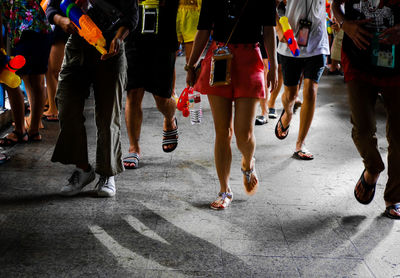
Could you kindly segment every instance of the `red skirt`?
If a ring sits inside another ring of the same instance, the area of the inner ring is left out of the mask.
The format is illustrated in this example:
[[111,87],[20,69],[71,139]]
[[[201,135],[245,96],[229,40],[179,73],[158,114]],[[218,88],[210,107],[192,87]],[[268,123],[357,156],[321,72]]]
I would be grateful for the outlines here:
[[264,66],[258,44],[228,44],[229,49],[233,55],[231,66],[231,85],[210,86],[210,75],[213,52],[217,47],[216,43],[213,42],[201,64],[201,71],[198,79],[194,87],[195,90],[203,94],[208,94],[220,96],[234,100],[237,98],[265,98]]

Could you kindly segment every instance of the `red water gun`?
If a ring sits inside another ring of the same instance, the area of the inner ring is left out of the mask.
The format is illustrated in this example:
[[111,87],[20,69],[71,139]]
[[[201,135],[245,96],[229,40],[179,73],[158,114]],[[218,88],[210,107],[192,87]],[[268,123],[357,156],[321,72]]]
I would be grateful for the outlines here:
[[300,55],[300,50],[296,40],[292,29],[286,16],[282,16],[279,20],[280,25],[281,23],[283,33],[285,38],[292,53],[295,57]]
[[188,97],[190,93],[193,93],[193,88],[188,86],[182,92],[178,100],[177,104],[177,108],[180,112],[181,110],[184,117],[188,117],[190,113],[189,108],[189,97]]
[[2,83],[6,85],[11,88],[16,88],[21,84],[21,80],[19,76],[14,73],[25,65],[25,59],[22,55],[18,55],[12,58],[11,57],[7,55],[6,51],[4,49],[0,49],[0,83]]

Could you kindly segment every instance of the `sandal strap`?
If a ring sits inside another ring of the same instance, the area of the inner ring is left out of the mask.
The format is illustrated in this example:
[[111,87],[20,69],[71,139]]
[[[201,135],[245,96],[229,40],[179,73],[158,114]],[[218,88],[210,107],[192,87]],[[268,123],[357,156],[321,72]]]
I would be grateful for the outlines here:
[[23,133],[21,133],[15,130],[13,130],[12,133],[16,135],[18,142],[20,142],[24,141],[23,138],[28,135],[29,136],[27,132],[26,131]]
[[163,145],[176,144],[178,143],[178,139],[176,138],[173,138],[169,139],[163,139],[162,142]]
[[128,163],[133,163],[137,164],[138,163],[140,158],[138,154],[136,153],[129,153],[128,155],[123,158],[123,162]]
[[168,131],[164,131],[163,129],[163,136],[166,137],[174,136],[178,135],[178,130],[176,127],[176,129]]
[[242,173],[246,176],[247,182],[250,183],[251,181],[251,176],[254,172],[254,167],[249,170],[243,170],[245,169],[241,168]]
[[365,181],[364,174],[366,170],[365,168],[360,178],[361,182],[361,184],[365,190],[370,191],[375,190],[376,186],[377,183],[370,185],[372,184],[369,184]]
[[386,209],[388,212],[393,209],[394,210],[399,211],[400,209],[400,203],[396,203],[396,204],[391,205],[387,207],[386,208]]
[[219,192],[218,194],[219,198],[220,196],[222,200],[226,200],[224,199],[229,198],[231,201],[233,197],[233,193],[231,192]]

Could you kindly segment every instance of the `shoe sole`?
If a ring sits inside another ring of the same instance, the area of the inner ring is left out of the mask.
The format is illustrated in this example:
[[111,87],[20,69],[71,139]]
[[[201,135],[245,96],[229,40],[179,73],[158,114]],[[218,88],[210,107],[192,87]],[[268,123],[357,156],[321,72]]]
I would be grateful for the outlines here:
[[107,192],[102,191],[98,191],[97,194],[99,197],[111,197],[115,196],[116,193],[114,192],[111,194]]

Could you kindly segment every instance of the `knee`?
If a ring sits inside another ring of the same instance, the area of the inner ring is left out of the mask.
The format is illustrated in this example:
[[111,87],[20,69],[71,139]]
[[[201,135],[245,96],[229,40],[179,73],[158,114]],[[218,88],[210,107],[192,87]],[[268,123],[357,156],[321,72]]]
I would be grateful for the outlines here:
[[131,89],[127,92],[127,96],[126,103],[132,106],[136,105],[140,105],[143,98],[143,92],[139,89]]
[[49,68],[49,77],[56,81],[57,81],[60,73],[60,68]]
[[233,133],[233,132],[232,128],[228,128],[226,129],[217,129],[216,132],[216,140],[218,140],[220,142],[225,142],[226,144],[230,144],[232,139]]
[[254,140],[254,135],[253,130],[249,129],[251,130],[235,130],[235,135],[237,142],[237,144],[247,144],[252,141]]

